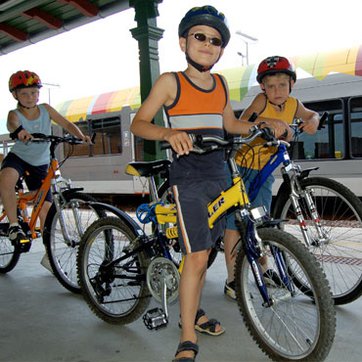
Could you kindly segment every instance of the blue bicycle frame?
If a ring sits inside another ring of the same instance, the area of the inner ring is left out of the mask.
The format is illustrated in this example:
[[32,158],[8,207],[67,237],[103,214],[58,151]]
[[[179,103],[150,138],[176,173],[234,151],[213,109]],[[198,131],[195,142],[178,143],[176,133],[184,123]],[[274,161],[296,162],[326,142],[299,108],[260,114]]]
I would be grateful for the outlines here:
[[[265,165],[251,182],[249,188],[248,195],[250,201],[253,201],[256,197],[262,186],[266,180],[275,170],[280,164],[285,163],[285,165],[289,164],[290,160],[286,145],[282,143],[279,143],[276,152],[273,154]],[[270,306],[271,301],[270,301],[265,283],[261,278],[262,273],[260,269],[260,265],[255,261],[260,257],[260,253],[256,249],[257,242],[255,233],[252,224],[254,223],[247,219],[246,234],[246,242],[245,247],[248,260],[252,268],[255,279],[257,282],[258,288],[266,304]],[[274,246],[271,246],[271,252],[274,258],[279,274],[281,280],[291,294],[295,294],[295,288],[286,272],[287,268],[284,258],[279,249]]]
[[268,161],[253,180],[252,180],[250,185],[248,194],[251,202],[255,199],[261,187],[269,176],[270,176],[281,163],[288,162],[289,164],[290,158],[287,149],[286,145],[280,143],[277,150],[274,155],[270,157]]

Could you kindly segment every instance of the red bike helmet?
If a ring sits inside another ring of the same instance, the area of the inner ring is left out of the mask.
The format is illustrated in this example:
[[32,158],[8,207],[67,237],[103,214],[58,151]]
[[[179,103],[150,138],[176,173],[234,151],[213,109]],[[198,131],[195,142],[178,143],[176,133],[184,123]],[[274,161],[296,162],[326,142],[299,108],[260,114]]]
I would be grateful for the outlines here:
[[23,71],[19,71],[11,75],[10,79],[9,80],[9,91],[12,92],[17,89],[30,87],[34,87],[41,88],[42,86],[41,81],[38,75],[34,72],[28,71],[29,70],[25,70]]
[[185,15],[181,21],[179,25],[178,32],[179,37],[186,37],[189,29],[194,26],[199,25],[206,25],[218,30],[222,38],[222,48],[225,48],[228,43],[230,39],[230,33],[225,16],[215,8],[209,5],[199,7],[195,7],[189,10]]
[[290,76],[296,82],[296,73],[294,68],[287,58],[279,56],[272,56],[265,59],[259,64],[257,72],[257,80],[259,84],[261,83],[263,78],[267,75],[271,75],[279,73],[284,73]]

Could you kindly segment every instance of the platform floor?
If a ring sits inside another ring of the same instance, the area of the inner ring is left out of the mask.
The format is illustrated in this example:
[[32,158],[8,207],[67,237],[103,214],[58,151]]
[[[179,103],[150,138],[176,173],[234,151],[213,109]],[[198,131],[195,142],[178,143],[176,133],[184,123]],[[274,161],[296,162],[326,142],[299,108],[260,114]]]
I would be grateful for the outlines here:
[[[16,268],[11,272],[0,277],[0,362],[150,362],[171,361],[177,346],[179,336],[177,303],[170,307],[170,323],[167,328],[157,331],[148,331],[141,320],[127,326],[109,325],[94,316],[85,303],[80,295],[75,295],[64,289],[50,273],[39,264],[45,250],[38,239],[28,254],[24,254]],[[222,253],[208,272],[202,305],[209,316],[218,318],[226,329],[226,333],[218,337],[199,335],[200,351],[197,362],[256,362],[269,360],[259,349],[249,335],[241,320],[236,303],[225,298],[223,294],[223,287],[225,276],[224,260]],[[358,362],[362,360],[362,298],[355,302],[344,306],[337,307],[337,331],[334,344],[326,362]]]

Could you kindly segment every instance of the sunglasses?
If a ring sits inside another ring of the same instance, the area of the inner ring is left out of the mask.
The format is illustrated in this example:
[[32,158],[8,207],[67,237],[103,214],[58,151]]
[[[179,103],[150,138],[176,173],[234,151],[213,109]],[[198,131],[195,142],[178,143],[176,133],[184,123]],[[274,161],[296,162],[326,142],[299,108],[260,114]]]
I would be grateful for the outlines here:
[[202,33],[192,33],[188,35],[191,36],[192,36],[197,40],[201,42],[205,42],[207,40],[210,44],[218,47],[222,45],[222,41],[220,38],[214,37],[209,37]]

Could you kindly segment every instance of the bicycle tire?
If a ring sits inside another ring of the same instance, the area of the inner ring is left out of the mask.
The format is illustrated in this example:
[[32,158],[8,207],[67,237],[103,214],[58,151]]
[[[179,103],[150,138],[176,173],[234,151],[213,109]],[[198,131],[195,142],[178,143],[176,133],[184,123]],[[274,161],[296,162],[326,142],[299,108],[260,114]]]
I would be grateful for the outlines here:
[[[8,237],[8,233],[9,223],[8,218],[5,216],[3,220],[0,223],[0,273],[5,274],[9,272],[14,269],[18,262],[20,257],[20,250],[13,245]],[[0,211],[3,211],[3,206],[1,200],[0,201]]]
[[[330,284],[334,301],[336,305],[346,304],[354,301],[362,295],[362,203],[359,198],[343,185],[333,180],[321,177],[313,177],[300,180],[300,185],[303,191],[313,190],[313,197],[322,225],[328,236],[327,242],[321,242],[308,247],[320,262]],[[304,242],[302,234],[289,198],[290,192],[286,191],[281,193],[276,201],[273,216],[277,219],[285,219],[289,221],[282,224],[282,228]],[[312,224],[312,220],[305,201],[302,197],[299,201],[306,223],[308,232],[313,240],[319,240],[315,229]]]
[[[336,320],[334,306],[328,282],[316,258],[308,252],[307,248],[294,237],[278,229],[264,228],[257,231],[265,247],[272,245],[282,251],[289,275],[292,270],[299,273],[298,278],[303,278],[308,285],[312,295],[312,299],[296,288],[294,295],[285,287],[266,287],[273,301],[273,305],[269,307],[264,305],[261,295],[257,287],[251,266],[248,261],[244,248],[239,249],[235,267],[236,296],[239,309],[249,332],[263,352],[275,361],[321,361],[325,359],[329,352],[335,336]],[[269,257],[269,266],[276,270],[273,257]]]
[[[161,201],[162,202],[166,204],[169,203],[175,203],[172,192],[171,193],[170,188],[168,180],[165,180],[160,186],[158,190],[158,195]],[[177,246],[174,245],[170,246],[169,251],[173,262],[178,266],[180,265],[182,258],[182,252],[178,244],[178,238],[177,240]],[[216,259],[218,253],[218,249],[219,248],[215,247],[211,249],[208,260],[207,268],[210,268],[213,264]]]
[[[81,291],[78,283],[76,263],[77,252],[81,236],[89,225],[95,220],[106,216],[106,212],[99,208],[95,209],[88,202],[97,202],[93,197],[87,194],[79,192],[73,192],[75,193],[63,194],[64,202],[61,206],[61,210],[67,226],[67,230],[71,239],[71,246],[65,243],[59,218],[59,214],[54,203],[52,205],[47,215],[43,235],[43,240],[53,273],[62,286],[74,293],[80,293]],[[75,221],[74,209],[77,213],[77,218],[79,218],[79,222]]]
[[125,251],[138,245],[138,234],[120,219],[115,217],[108,217],[96,221],[89,227],[83,236],[80,244],[77,261],[79,283],[84,298],[92,312],[98,317],[108,323],[121,325],[128,324],[138,319],[145,311],[150,301],[151,295],[147,287],[146,274],[149,261],[142,252],[133,254],[113,267],[111,271],[102,272],[102,265],[107,264],[123,255]]

